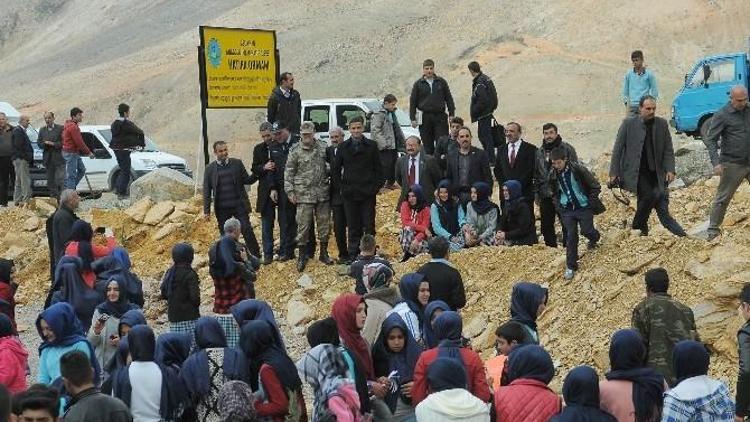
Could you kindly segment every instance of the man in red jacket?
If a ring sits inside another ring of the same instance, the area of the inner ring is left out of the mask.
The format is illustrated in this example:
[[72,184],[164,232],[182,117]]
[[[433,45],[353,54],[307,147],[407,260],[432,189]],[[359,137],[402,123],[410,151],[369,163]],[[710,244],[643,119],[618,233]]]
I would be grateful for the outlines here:
[[80,131],[79,124],[83,119],[83,112],[79,107],[74,107],[70,112],[70,120],[66,120],[62,135],[62,153],[66,168],[66,173],[64,185],[64,189],[71,189],[75,190],[78,184],[85,175],[86,169],[81,158],[81,154],[94,158],[92,153],[85,143]]

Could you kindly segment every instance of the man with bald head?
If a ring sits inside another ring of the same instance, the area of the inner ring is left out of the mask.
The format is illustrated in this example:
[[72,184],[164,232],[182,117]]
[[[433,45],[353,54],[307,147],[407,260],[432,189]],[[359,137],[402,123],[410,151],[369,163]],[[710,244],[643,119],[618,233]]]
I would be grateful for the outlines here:
[[21,115],[19,119],[19,125],[12,131],[12,142],[13,152],[12,156],[15,175],[14,202],[16,206],[25,206],[31,198],[31,184],[29,168],[33,163],[33,148],[26,131],[29,125],[30,118],[25,115]]
[[[748,106],[748,91],[744,86],[738,85],[731,89],[729,102],[714,114],[706,139],[704,139],[715,174],[720,176],[720,181],[713,201],[707,233],[708,241],[713,239],[720,234],[720,226],[723,221],[727,208],[735,192],[744,179],[750,182],[750,110]],[[720,152],[718,146],[719,138],[721,138],[721,145]]]

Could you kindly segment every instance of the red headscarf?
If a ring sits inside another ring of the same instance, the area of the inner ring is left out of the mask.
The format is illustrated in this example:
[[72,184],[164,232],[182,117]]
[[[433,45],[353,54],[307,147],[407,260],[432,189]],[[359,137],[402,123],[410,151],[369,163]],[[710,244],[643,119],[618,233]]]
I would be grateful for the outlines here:
[[340,337],[344,346],[353,353],[357,360],[359,365],[365,370],[367,379],[374,379],[374,372],[373,363],[367,342],[362,336],[356,322],[356,310],[359,304],[364,302],[363,298],[357,294],[347,293],[339,296],[334,302],[332,306],[332,316],[336,323]]

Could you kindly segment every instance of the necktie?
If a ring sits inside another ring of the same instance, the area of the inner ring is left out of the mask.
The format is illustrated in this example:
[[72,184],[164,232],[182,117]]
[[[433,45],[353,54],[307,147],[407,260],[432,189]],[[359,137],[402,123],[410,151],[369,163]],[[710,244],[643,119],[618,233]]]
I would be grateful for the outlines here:
[[516,158],[516,154],[515,143],[512,143],[511,145],[510,162],[510,166],[513,167],[514,167],[515,162]]
[[415,184],[416,180],[416,174],[415,159],[412,157],[410,160],[410,164],[408,172],[408,181],[409,187],[410,187]]

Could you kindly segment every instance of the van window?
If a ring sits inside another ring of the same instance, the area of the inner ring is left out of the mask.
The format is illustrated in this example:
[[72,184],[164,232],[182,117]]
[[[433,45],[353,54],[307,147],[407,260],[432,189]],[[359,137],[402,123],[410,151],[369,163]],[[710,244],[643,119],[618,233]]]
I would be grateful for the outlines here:
[[87,132],[81,132],[85,144],[93,153],[95,149],[96,150],[103,150],[107,152],[107,158],[111,158],[111,154],[107,151],[99,140],[94,134]]
[[[707,63],[710,67],[710,75],[707,81],[709,85],[717,83],[723,83],[732,82],[736,79],[735,70],[735,60],[732,58],[723,60],[711,62]],[[703,85],[703,70],[700,66],[691,79],[690,84],[691,87],[699,87]]]
[[365,132],[369,132],[369,120],[367,114],[359,107],[355,105],[337,105],[336,108],[337,124],[345,130],[348,130],[348,124],[351,118],[358,116],[362,116],[365,120]]
[[311,121],[315,126],[315,132],[325,132],[327,133],[330,129],[329,118],[330,111],[330,107],[326,105],[317,105],[305,107],[303,119],[305,121]]

